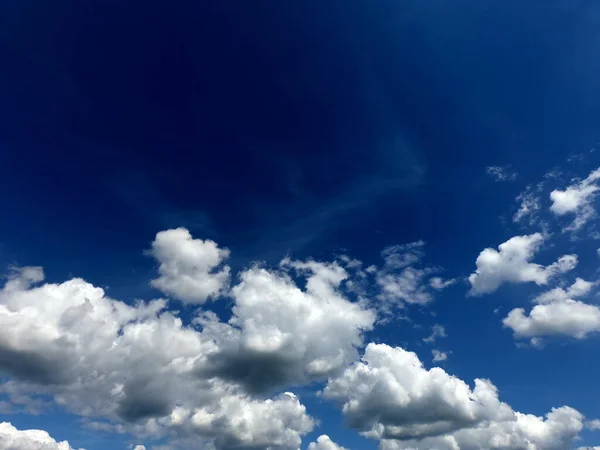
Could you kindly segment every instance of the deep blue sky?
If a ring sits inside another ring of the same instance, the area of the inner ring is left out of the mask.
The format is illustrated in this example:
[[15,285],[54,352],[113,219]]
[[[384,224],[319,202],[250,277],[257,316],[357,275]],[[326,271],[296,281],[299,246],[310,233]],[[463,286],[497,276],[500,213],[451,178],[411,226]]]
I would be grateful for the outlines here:
[[[450,276],[463,277],[473,272],[478,252],[526,232],[511,221],[517,195],[557,166],[565,175],[556,188],[573,176],[584,177],[599,164],[596,153],[587,153],[600,139],[600,3],[593,1],[301,1],[172,2],[112,0],[64,1],[4,0],[0,6],[0,191],[0,265],[43,265],[51,282],[78,275],[99,286],[108,286],[110,296],[125,300],[159,296],[147,283],[155,274],[155,263],[144,254],[157,231],[184,225],[196,237],[213,239],[232,251],[231,267],[236,271],[257,260],[275,263],[284,256],[326,258],[343,251],[368,263],[377,263],[382,247],[421,239],[427,242],[427,262],[444,267]],[[499,305],[504,313],[538,292],[529,286],[509,286],[486,298],[467,298],[464,281],[444,292],[428,312],[417,308],[413,316],[424,328],[402,329],[397,322],[381,329],[377,338],[418,351],[432,323],[443,323],[449,336],[444,345],[452,353],[445,369],[461,378],[490,377],[513,408],[542,415],[553,406],[569,404],[591,417],[600,416],[596,395],[598,339],[557,342],[542,350],[518,348],[493,311]],[[581,262],[578,275],[588,279],[596,276],[595,244],[585,235],[575,242],[562,235],[538,260],[546,265],[565,252],[577,252]],[[11,417],[11,422],[54,430],[57,436],[77,444],[77,431],[68,432],[40,418]],[[495,183],[485,167],[506,165],[519,174],[513,182]],[[600,437],[585,431],[583,444],[599,443]],[[339,430],[338,441],[349,446],[354,440]],[[313,406],[329,417],[335,411],[329,405]],[[571,154],[586,155],[575,163],[566,161]],[[95,450],[93,440],[79,444]]]

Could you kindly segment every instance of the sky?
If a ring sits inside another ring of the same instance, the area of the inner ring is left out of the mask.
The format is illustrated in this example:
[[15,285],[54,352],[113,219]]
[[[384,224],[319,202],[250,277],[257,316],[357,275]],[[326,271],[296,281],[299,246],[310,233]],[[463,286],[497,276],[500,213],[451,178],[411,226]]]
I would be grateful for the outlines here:
[[84,2],[3,0],[0,9],[0,211],[0,450],[477,450],[600,450],[600,408],[598,403],[600,312],[600,3],[592,1],[361,1],[243,2],[89,0]]

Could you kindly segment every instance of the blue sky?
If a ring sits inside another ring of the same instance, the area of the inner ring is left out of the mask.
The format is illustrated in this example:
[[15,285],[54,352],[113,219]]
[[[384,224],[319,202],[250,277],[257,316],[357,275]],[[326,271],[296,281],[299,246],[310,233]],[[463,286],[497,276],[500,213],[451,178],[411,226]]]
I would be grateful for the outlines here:
[[0,301],[0,439],[19,450],[32,448],[34,440],[68,441],[71,448],[226,449],[466,449],[485,448],[555,450],[600,445],[597,393],[600,317],[597,286],[600,239],[597,191],[600,148],[600,6],[595,2],[419,1],[393,2],[192,2],[124,1],[50,2],[5,0],[0,6],[0,187],[6,194],[0,197],[0,267],[4,278]]

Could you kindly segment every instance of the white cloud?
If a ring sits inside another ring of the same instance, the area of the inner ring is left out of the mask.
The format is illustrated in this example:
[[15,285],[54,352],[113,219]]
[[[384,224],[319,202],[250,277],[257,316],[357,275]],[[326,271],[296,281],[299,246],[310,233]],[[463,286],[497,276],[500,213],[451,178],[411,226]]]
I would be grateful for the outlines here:
[[311,442],[308,446],[308,450],[347,450],[346,448],[338,445],[334,442],[326,435],[322,435],[317,438],[316,442]]
[[585,425],[586,427],[587,428],[591,430],[600,430],[600,419],[594,419],[586,421]]
[[448,358],[448,352],[444,352],[433,348],[432,353],[433,357],[433,361],[436,362],[446,361]]
[[171,295],[187,303],[202,304],[209,298],[218,296],[226,289],[230,276],[230,269],[226,265],[219,268],[229,255],[229,250],[219,248],[217,244],[210,240],[194,239],[185,227],[158,232],[149,252],[159,263],[159,278],[152,280],[151,285],[166,294]]
[[432,277],[429,282],[430,286],[434,289],[437,290],[442,290],[454,284],[457,280],[455,279],[450,279],[444,280],[443,278],[439,277]]
[[541,210],[541,204],[540,197],[532,191],[530,187],[529,187],[515,199],[519,204],[519,208],[513,216],[513,222],[522,223],[524,219],[529,218],[529,223],[532,224],[536,221],[538,212]]
[[67,441],[58,442],[49,435],[46,431],[34,429],[24,430],[19,430],[13,426],[10,422],[2,422],[0,425],[0,450],[74,450]]
[[438,324],[434,324],[432,328],[432,334],[426,338],[423,338],[423,341],[429,343],[433,343],[439,337],[447,337],[447,335],[444,326]]
[[583,416],[577,411],[568,407],[552,408],[545,418],[516,412],[510,420],[496,420],[488,422],[483,422],[471,428],[465,428],[444,436],[426,438],[421,440],[394,441],[388,440],[382,442],[381,450],[479,450],[483,449],[538,450],[563,450],[570,447],[577,439],[577,435],[581,431]]
[[367,272],[375,273],[376,282],[380,290],[378,298],[382,303],[384,311],[391,305],[402,306],[406,304],[418,304],[423,305],[432,301],[434,290],[441,290],[454,283],[454,279],[444,280],[440,277],[430,277],[434,274],[440,272],[441,268],[433,267],[418,267],[424,256],[424,241],[418,241],[412,243],[388,247],[381,253],[385,263],[382,268],[378,269],[374,266],[368,267]]
[[374,312],[364,308],[361,304],[348,301],[339,291],[340,283],[348,277],[347,272],[336,263],[327,264],[311,261],[306,263],[284,260],[281,268],[293,270],[307,277],[306,290],[301,290],[286,272],[273,272],[256,266],[240,274],[240,283],[231,290],[235,303],[230,324],[234,326],[232,333],[237,333],[235,339],[222,345],[222,350],[215,359],[218,374],[243,383],[252,391],[263,391],[270,387],[318,379],[324,379],[356,359],[357,355],[356,347],[362,346],[362,332],[371,329],[375,320]]
[[[238,336],[231,325],[218,322],[213,314],[206,313],[197,319],[202,331],[184,326],[179,318],[163,310],[167,302],[162,300],[130,306],[106,297],[103,290],[80,279],[73,279],[60,284],[45,284],[35,288],[29,284],[42,278],[41,269],[26,269],[14,274],[0,294],[0,370],[13,378],[1,388],[8,396],[50,395],[55,403],[72,413],[136,435],[160,436],[172,430],[214,441],[217,448],[225,448],[232,443],[239,449],[275,445],[283,449],[297,449],[303,435],[312,429],[313,422],[297,398],[287,395],[270,398],[249,396],[238,384],[217,378],[201,377],[202,368],[211,367],[210,357],[218,354],[229,338]],[[272,418],[268,422],[250,421],[249,417]],[[288,310],[281,306],[279,314],[284,319]]]
[[579,339],[586,338],[589,334],[600,331],[600,308],[574,299],[588,294],[594,285],[578,277],[574,284],[567,289],[555,288],[540,295],[533,300],[536,304],[527,316],[523,308],[513,309],[503,321],[504,325],[512,330],[516,338],[532,338],[533,343],[540,343],[539,337],[558,335],[564,335]]
[[[91,428],[131,433],[135,436],[162,436],[175,433],[177,439],[200,438],[219,449],[275,448],[279,450],[298,449],[302,436],[312,429],[313,421],[294,394],[275,395],[281,387],[332,377],[358,357],[357,348],[363,346],[363,332],[371,329],[377,316],[362,303],[349,301],[341,292],[341,285],[350,275],[336,263],[304,262],[285,260],[277,271],[255,266],[241,273],[239,283],[230,290],[234,303],[230,322],[221,322],[213,312],[198,312],[191,325],[187,327],[176,314],[165,310],[167,302],[163,299],[129,305],[106,296],[104,290],[78,278],[58,284],[34,285],[44,280],[42,268],[25,268],[13,271],[0,295],[0,372],[10,375],[11,380],[0,385],[0,392],[19,402],[35,402],[48,397],[56,404],[70,412],[84,417]],[[294,280],[305,279],[305,287],[301,289]]]
[[514,181],[517,177],[518,174],[511,169],[510,165],[503,166],[490,166],[486,168],[486,173],[493,178],[496,182],[503,181]]
[[550,208],[553,213],[559,216],[570,214],[574,214],[573,222],[565,230],[574,231],[580,229],[583,225],[596,216],[596,212],[592,203],[598,193],[600,176],[600,168],[591,172],[587,178],[573,183],[564,190],[554,190],[550,193],[550,197],[552,204]]
[[546,419],[513,411],[509,405],[500,401],[496,387],[488,380],[476,379],[474,388],[470,388],[465,382],[446,373],[443,369],[435,367],[427,371],[414,353],[382,344],[369,344],[361,361],[346,369],[343,374],[330,380],[324,391],[324,396],[337,401],[343,405],[342,410],[347,424],[368,437],[381,439],[381,449],[458,450],[473,450],[485,448],[536,450],[563,449],[573,442],[583,427],[583,416],[574,409],[567,407],[556,408],[546,415]]
[[539,285],[545,285],[552,276],[572,270],[576,266],[578,260],[576,255],[565,255],[559,258],[555,263],[545,266],[530,262],[544,240],[544,236],[540,232],[530,235],[516,236],[499,245],[498,250],[487,248],[482,251],[476,261],[477,270],[468,277],[471,286],[470,295],[479,295],[492,292],[504,283],[516,283],[533,282]]
[[343,413],[348,424],[372,437],[383,439],[408,439],[442,435],[462,428],[475,426],[479,422],[501,418],[510,418],[513,413],[509,406],[498,401],[496,388],[487,380],[477,380],[473,390],[464,382],[448,374],[440,368],[425,369],[415,353],[381,344],[369,344],[361,361],[348,368],[339,377],[330,379],[323,395],[343,404]]

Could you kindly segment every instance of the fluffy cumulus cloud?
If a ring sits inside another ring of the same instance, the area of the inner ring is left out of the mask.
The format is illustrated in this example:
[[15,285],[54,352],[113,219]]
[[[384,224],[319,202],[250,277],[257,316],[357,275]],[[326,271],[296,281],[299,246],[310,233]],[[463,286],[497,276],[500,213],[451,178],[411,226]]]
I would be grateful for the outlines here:
[[571,447],[582,428],[582,422],[583,416],[577,411],[569,407],[553,408],[545,417],[541,417],[515,412],[513,417],[509,420],[496,420],[482,423],[470,428],[461,429],[453,433],[442,436],[425,438],[421,440],[409,440],[405,441],[391,440],[382,441],[381,450],[478,450],[485,449],[508,450],[563,450]]
[[346,369],[343,374],[330,380],[324,391],[326,397],[342,403],[342,410],[348,425],[359,430],[369,436],[378,438],[403,440],[443,435],[467,427],[472,427],[483,421],[511,419],[513,413],[509,406],[500,402],[495,388],[488,380],[476,380],[473,390],[461,380],[448,374],[440,368],[425,369],[415,353],[383,344],[369,344],[361,361]]
[[[37,405],[42,409],[48,398],[71,413],[85,417],[89,428],[131,433],[135,435],[158,437],[174,433],[181,439],[199,439],[219,449],[250,449],[261,448],[298,449],[303,435],[312,430],[314,423],[297,397],[291,393],[277,393],[286,386],[324,379],[337,374],[358,357],[357,349],[363,345],[363,333],[372,328],[376,315],[364,303],[351,301],[343,295],[341,286],[349,275],[338,263],[303,262],[284,260],[279,268],[272,270],[256,266],[243,271],[231,292],[233,304],[231,319],[223,323],[214,313],[198,310],[188,326],[173,312],[167,310],[168,303],[162,299],[130,305],[108,297],[103,290],[78,277],[58,284],[43,283],[44,273],[40,267],[15,269],[0,292],[0,372],[9,377],[0,387],[0,391],[18,406]],[[295,283],[303,279],[303,288]]]
[[600,167],[590,173],[585,179],[575,182],[567,187],[563,190],[554,190],[550,193],[550,197],[552,204],[550,208],[552,212],[558,216],[572,215],[574,217],[570,225],[566,227],[567,230],[574,231],[578,230],[597,215],[594,207],[593,202],[598,193],[599,188],[598,183],[600,179]]
[[67,441],[58,442],[49,435],[46,431],[33,429],[27,430],[19,430],[7,421],[0,423],[0,450],[74,450]]
[[348,277],[347,272],[336,263],[326,264],[312,261],[304,263],[284,260],[281,268],[291,270],[297,275],[306,275],[306,289],[302,290],[296,285],[289,274],[283,271],[276,272],[255,266],[241,274],[240,283],[231,290],[234,300],[231,336],[222,345],[222,349],[212,360],[214,373],[243,384],[252,392],[259,392],[278,386],[326,378],[357,358],[356,348],[362,346],[362,332],[371,329],[375,320],[375,314],[358,303],[349,302],[339,291],[340,284]]
[[347,450],[346,448],[338,445],[334,442],[326,435],[322,435],[317,438],[316,442],[311,442],[308,446],[308,450]]
[[[45,284],[35,288],[29,284],[41,281],[42,271],[38,268],[29,268],[13,275],[0,294],[0,371],[11,376],[12,380],[3,386],[3,391],[17,399],[24,396],[51,395],[55,403],[73,413],[92,419],[108,428],[119,426],[134,433],[160,435],[172,429],[214,440],[216,448],[253,448],[272,445],[281,448],[297,448],[304,434],[312,429],[313,423],[296,396],[284,395],[273,398],[254,398],[238,385],[220,379],[199,376],[199,368],[210,364],[208,359],[220,351],[219,345],[232,331],[232,326],[218,322],[214,315],[206,314],[198,318],[200,329],[184,326],[179,318],[163,309],[166,303],[162,300],[130,306],[107,297],[102,290],[80,279],[73,279],[60,284]],[[267,417],[273,419],[264,422],[250,421],[251,417]]]
[[[382,344],[369,344],[364,350],[364,335],[373,328],[377,318],[372,301],[365,299],[358,286],[369,278],[385,301],[423,304],[422,295],[431,295],[433,268],[418,268],[424,253],[421,242],[385,249],[383,266],[362,269],[361,263],[347,258],[332,262],[283,260],[275,269],[256,264],[241,271],[234,285],[229,288],[229,269],[221,266],[228,254],[214,243],[193,239],[186,230],[180,229],[159,233],[151,248],[158,262],[162,290],[187,302],[201,302],[226,290],[232,304],[231,313],[225,321],[209,310],[198,308],[185,323],[164,299],[127,304],[107,296],[104,290],[76,277],[60,283],[44,283],[44,272],[39,266],[14,269],[0,293],[0,393],[15,409],[43,411],[50,404],[82,417],[86,428],[132,434],[147,444],[163,437],[181,448],[203,448],[219,450],[297,450],[317,424],[292,390],[295,386],[327,381],[323,396],[340,404],[348,425],[392,448],[412,448],[507,448],[542,449],[546,442],[570,443],[581,427],[583,417],[573,409],[557,408],[544,419],[518,413],[500,400],[494,384],[479,378],[472,386],[436,367],[427,371],[414,353]],[[0,430],[11,438],[11,450],[22,450],[14,443],[38,437],[45,446],[23,448],[70,450],[69,443],[57,443],[42,431],[18,432],[8,423]],[[537,298],[538,306],[554,304],[590,292],[592,285],[580,279],[566,290],[556,289]],[[309,450],[343,450],[325,435],[308,445]],[[436,325],[426,343],[446,335],[443,326]],[[534,265],[533,271],[561,271],[561,263],[546,267]],[[516,252],[501,246],[498,254],[510,257]],[[435,360],[447,359],[447,354],[437,350],[433,353]],[[489,265],[477,276],[490,277]],[[512,258],[527,266],[529,257]],[[206,280],[214,275],[220,279],[214,284]]]
[[530,235],[516,236],[499,245],[498,250],[487,248],[482,251],[476,261],[476,271],[470,275],[468,279],[471,285],[470,295],[479,295],[492,292],[505,283],[516,283],[533,282],[539,285],[545,285],[555,275],[572,270],[577,264],[578,260],[576,255],[564,255],[552,264],[545,266],[530,262],[544,240],[544,236],[540,232]]
[[567,448],[574,440],[583,427],[583,416],[577,411],[569,407],[555,408],[544,418],[516,412],[508,405],[500,401],[496,387],[488,380],[476,379],[473,388],[439,368],[425,369],[419,359],[414,353],[382,344],[369,344],[361,361],[346,369],[342,375],[329,381],[324,391],[325,396],[341,403],[347,424],[369,437],[380,439],[382,449],[458,450],[493,449],[556,450]]
[[546,336],[559,335],[568,336],[579,339],[583,339],[592,333],[600,331],[600,307],[575,299],[587,295],[593,287],[593,283],[577,278],[573,285],[567,289],[555,288],[540,295],[534,299],[535,305],[528,314],[521,308],[513,309],[503,321],[504,325],[512,330],[516,338],[532,338],[534,344],[539,343],[539,338]]
[[209,298],[217,296],[225,290],[230,278],[230,268],[222,265],[229,255],[229,251],[218,247],[216,243],[210,240],[194,239],[185,227],[158,232],[148,253],[156,259],[159,264],[159,278],[152,280],[151,285],[168,295],[172,296],[187,303],[202,304]]

